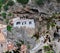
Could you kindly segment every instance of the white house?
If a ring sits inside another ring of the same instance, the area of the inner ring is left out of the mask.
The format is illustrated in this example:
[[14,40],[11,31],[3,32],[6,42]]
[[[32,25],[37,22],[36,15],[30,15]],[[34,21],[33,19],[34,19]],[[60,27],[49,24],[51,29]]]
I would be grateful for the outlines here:
[[35,28],[35,26],[34,19],[21,19],[18,17],[11,20],[13,21],[11,22],[13,25],[13,27],[18,27],[18,28],[22,27],[31,28]]

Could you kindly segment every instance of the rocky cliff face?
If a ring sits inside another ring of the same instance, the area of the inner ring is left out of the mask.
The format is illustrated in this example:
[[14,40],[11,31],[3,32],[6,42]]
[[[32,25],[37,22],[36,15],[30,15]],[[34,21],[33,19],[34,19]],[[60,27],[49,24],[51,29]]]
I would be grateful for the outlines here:
[[31,1],[27,4],[29,4],[31,8],[35,8],[39,10],[39,12],[44,12],[49,14],[54,13],[60,13],[60,2],[59,4],[58,0],[44,0],[44,5],[39,6],[41,5],[38,6],[38,4],[37,6],[34,0],[29,0]]

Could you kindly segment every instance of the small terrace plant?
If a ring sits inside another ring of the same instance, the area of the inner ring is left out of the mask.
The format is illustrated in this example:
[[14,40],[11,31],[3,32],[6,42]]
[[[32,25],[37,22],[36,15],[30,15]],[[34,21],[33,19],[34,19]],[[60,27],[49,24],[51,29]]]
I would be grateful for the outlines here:
[[45,52],[47,53],[54,53],[52,50],[50,51]]
[[44,49],[45,53],[54,53],[52,46],[53,45],[47,45],[49,46],[44,46]]
[[13,26],[8,25],[7,28],[8,31],[11,31],[12,27]]
[[44,46],[44,51],[49,51],[50,50],[50,46]]

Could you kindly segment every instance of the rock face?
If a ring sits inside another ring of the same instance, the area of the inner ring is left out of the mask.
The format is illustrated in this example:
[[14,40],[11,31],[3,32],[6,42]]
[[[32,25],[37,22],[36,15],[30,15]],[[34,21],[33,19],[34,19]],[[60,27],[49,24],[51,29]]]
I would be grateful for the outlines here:
[[[40,4],[39,6],[37,5],[33,2],[35,0],[31,0],[29,5],[30,5],[31,8],[39,9],[40,12],[46,12],[50,14],[50,13],[54,13],[57,12],[55,13],[60,12],[60,9],[59,11],[60,7],[60,3],[57,2],[57,0],[48,0],[44,1],[44,5],[40,7]],[[32,4],[31,5],[31,3],[32,3]]]
[[[20,40],[24,41],[24,42],[27,46],[28,44],[32,47],[30,48],[34,47],[34,46],[36,42],[35,43],[35,38],[31,38],[29,35],[31,34],[28,34],[28,31],[25,31],[28,29],[19,28],[21,29],[17,28],[13,28],[12,31],[13,32],[8,32],[8,37],[7,35],[8,41],[13,41],[11,42],[15,43],[15,41],[19,41]],[[31,33],[31,32],[30,31],[30,33]]]
[[[30,8],[37,9],[40,11],[38,12],[42,12],[50,14],[53,13],[59,13],[60,12],[59,8],[60,10],[60,3],[57,2],[57,0],[46,0],[42,1],[44,2],[44,5],[37,5],[35,1],[36,0],[29,0],[28,4],[26,6]],[[13,7],[10,7],[14,9],[11,11],[15,11],[15,8],[18,9],[20,12],[21,8],[23,8],[21,4],[16,4],[12,6]],[[17,10],[16,9],[16,11],[17,11]],[[19,9],[20,9],[20,10],[19,10]]]

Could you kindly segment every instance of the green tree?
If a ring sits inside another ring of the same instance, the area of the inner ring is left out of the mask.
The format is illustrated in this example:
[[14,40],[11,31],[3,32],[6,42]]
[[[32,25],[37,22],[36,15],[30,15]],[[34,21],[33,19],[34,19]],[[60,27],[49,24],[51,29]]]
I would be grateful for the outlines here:
[[5,5],[8,0],[0,0],[0,12],[2,10],[1,7],[2,9],[3,5]]
[[14,5],[14,1],[10,0],[9,0],[7,4],[9,6],[13,6]]
[[8,0],[0,0],[0,3],[5,4],[7,1]]
[[2,3],[0,3],[0,10],[1,12],[2,4]]
[[26,4],[30,1],[28,0],[17,0],[17,2],[22,4]]
[[4,12],[1,14],[4,19],[6,19],[6,13]]
[[4,6],[3,7],[6,12],[8,9],[8,5],[6,5]]

